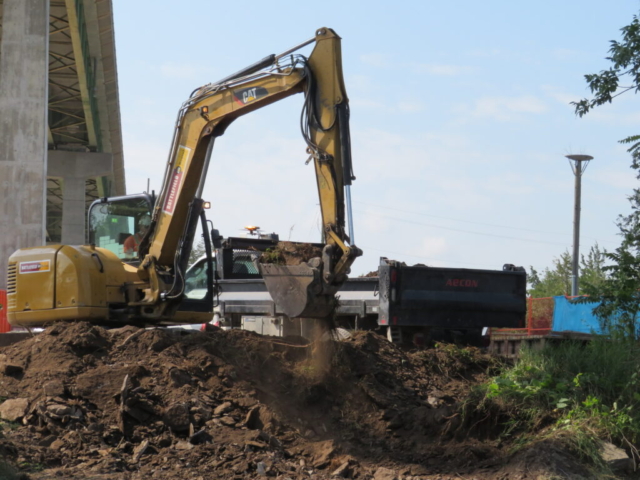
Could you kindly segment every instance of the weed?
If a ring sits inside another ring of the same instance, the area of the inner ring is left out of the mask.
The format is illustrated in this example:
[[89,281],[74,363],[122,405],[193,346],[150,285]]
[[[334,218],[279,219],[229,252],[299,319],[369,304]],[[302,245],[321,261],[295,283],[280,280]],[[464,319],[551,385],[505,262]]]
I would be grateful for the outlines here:
[[11,422],[3,420],[0,420],[0,433],[4,430],[15,430],[20,427],[20,424],[16,422]]
[[[635,446],[640,440],[640,349],[635,342],[601,339],[596,339],[585,345],[578,342],[569,342],[547,346],[540,350],[523,349],[518,360],[512,367],[506,367],[479,390],[465,408],[484,410],[499,408],[508,419],[503,426],[503,435],[508,436],[516,432],[525,434],[538,432],[547,427],[546,434],[560,438],[582,457],[589,460],[603,473],[607,469],[600,456],[601,439],[609,439],[635,453],[636,458],[640,458]],[[517,448],[521,442],[514,442]]]
[[28,462],[24,461],[26,462],[21,462],[19,465],[20,469],[21,469],[28,472],[39,472],[43,471],[46,467],[46,466],[40,463],[36,463]]
[[262,253],[261,258],[261,263],[274,264],[279,265],[283,265],[286,263],[284,258],[280,249],[276,247],[277,248],[268,248]]
[[473,353],[470,348],[465,347],[461,347],[454,344],[440,343],[435,344],[436,349],[440,350],[448,355],[453,358],[464,363],[468,363],[472,361],[474,357]]

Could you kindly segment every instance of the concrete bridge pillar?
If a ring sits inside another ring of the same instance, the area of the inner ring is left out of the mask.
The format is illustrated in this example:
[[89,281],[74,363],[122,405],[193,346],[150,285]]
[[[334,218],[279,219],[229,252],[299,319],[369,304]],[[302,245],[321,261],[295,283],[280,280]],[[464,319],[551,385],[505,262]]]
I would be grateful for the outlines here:
[[7,258],[18,248],[45,244],[47,133],[48,67],[49,0],[3,0],[3,24],[0,45],[0,187],[3,196],[0,205],[0,289],[6,289]]
[[64,151],[49,151],[48,162],[48,175],[52,177],[58,177],[63,179],[63,196],[62,231],[61,244],[80,245],[85,243],[85,228],[86,224],[85,203],[86,180],[91,177],[111,175],[113,170],[112,155],[107,153],[92,153]]

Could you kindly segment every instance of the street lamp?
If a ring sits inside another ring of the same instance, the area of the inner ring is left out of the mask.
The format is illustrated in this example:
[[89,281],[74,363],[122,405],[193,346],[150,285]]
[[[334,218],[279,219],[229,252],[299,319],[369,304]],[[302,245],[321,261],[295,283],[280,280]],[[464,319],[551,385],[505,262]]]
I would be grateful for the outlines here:
[[580,226],[581,200],[581,178],[589,163],[593,158],[592,156],[579,154],[565,155],[569,162],[575,177],[574,208],[573,248],[572,265],[572,296],[578,296],[579,278],[579,248]]

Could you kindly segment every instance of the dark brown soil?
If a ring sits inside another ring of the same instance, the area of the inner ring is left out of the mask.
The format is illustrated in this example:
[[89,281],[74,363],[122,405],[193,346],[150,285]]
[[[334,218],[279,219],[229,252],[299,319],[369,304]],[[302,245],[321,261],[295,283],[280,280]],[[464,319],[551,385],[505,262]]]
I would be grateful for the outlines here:
[[[268,477],[282,479],[325,478],[467,480],[510,479],[589,478],[587,472],[559,444],[541,443],[510,457],[510,445],[499,440],[498,430],[473,428],[477,420],[460,416],[460,404],[486,375],[494,360],[474,349],[461,350],[448,346],[411,353],[404,352],[376,334],[361,332],[342,342],[318,341],[310,345],[238,331],[145,330],[132,327],[110,330],[82,323],[53,326],[40,335],[0,350],[8,369],[0,377],[0,395],[7,399],[28,398],[28,407],[18,422],[1,424],[0,453],[34,479],[238,479]],[[575,477],[562,476],[565,469]]]
[[375,270],[368,273],[362,275],[358,278],[370,278],[377,277],[378,275],[378,270]]
[[262,254],[260,258],[260,263],[265,263],[283,265],[299,265],[307,262],[313,258],[322,256],[322,249],[312,244],[306,243],[299,243],[282,241],[275,247],[270,249]]

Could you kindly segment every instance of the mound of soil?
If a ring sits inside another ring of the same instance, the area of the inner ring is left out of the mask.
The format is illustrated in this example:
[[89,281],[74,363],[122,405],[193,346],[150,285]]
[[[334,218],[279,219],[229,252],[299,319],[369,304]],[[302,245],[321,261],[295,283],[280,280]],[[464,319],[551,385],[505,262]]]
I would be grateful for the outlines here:
[[361,274],[359,278],[369,278],[378,277],[378,270],[375,270],[362,275]]
[[[536,478],[523,473],[537,471],[528,456],[508,457],[505,448],[491,431],[468,435],[468,419],[461,419],[459,404],[485,375],[494,360],[474,349],[459,349],[447,346],[413,353],[404,352],[374,333],[358,332],[345,341],[318,341],[304,346],[302,341],[260,336],[249,332],[216,330],[208,333],[174,329],[140,329],[131,327],[109,330],[83,323],[56,325],[34,337],[0,350],[0,393],[5,401],[0,406],[0,453],[27,472],[30,478],[135,479],[237,479],[267,477],[286,479],[360,478],[378,480]],[[555,446],[542,446],[534,458],[546,460]]]
[[307,262],[313,258],[317,257],[321,258],[322,252],[321,248],[309,243],[300,243],[284,241],[278,243],[276,247],[269,249],[261,255],[260,260],[261,263],[284,265],[299,265]]

